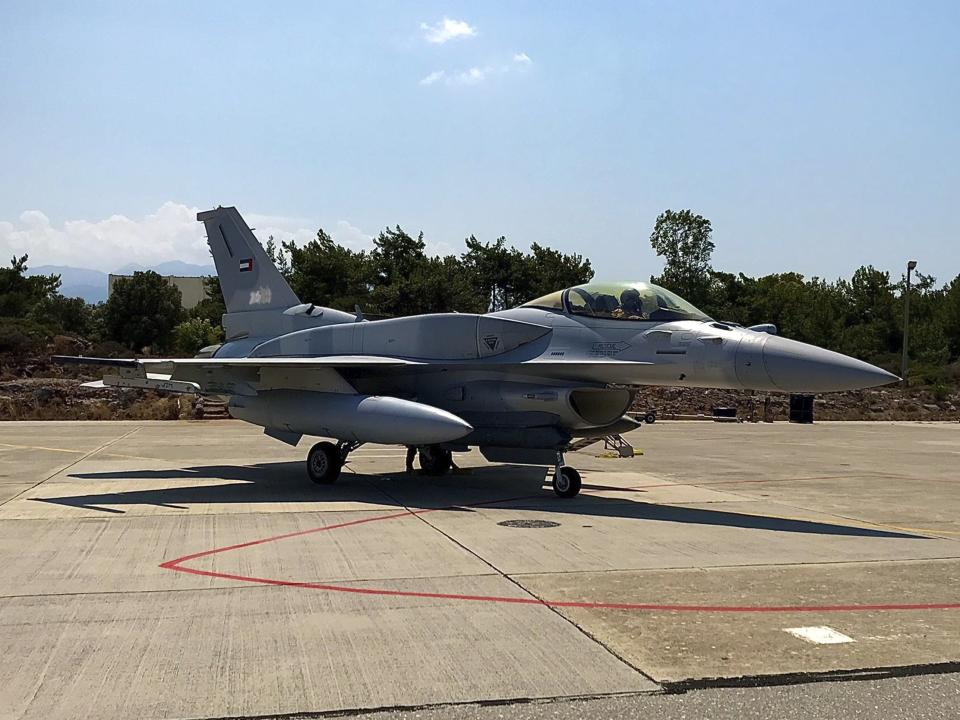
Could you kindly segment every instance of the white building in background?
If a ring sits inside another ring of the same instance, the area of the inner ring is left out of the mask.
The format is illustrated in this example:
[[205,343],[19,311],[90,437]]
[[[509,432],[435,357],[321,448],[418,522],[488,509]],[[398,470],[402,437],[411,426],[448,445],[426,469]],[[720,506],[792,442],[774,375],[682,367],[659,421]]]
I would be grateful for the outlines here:
[[[208,296],[205,289],[203,277],[189,276],[163,276],[163,279],[180,290],[182,298],[181,302],[184,309],[192,309]],[[118,275],[110,274],[108,278],[108,297],[112,294],[115,282],[120,279],[132,277],[131,275]]]

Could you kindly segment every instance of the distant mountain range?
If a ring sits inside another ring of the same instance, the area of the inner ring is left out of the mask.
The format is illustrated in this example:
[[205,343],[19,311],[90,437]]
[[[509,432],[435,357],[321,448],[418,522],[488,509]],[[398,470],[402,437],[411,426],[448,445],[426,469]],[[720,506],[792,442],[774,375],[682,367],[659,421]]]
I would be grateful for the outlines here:
[[[108,273],[96,270],[66,266],[42,265],[28,268],[27,275],[59,275],[61,279],[60,293],[67,297],[80,297],[90,304],[105,301],[108,293]],[[162,275],[187,276],[199,276],[216,275],[214,265],[198,265],[175,260],[148,267],[139,264],[131,263],[116,270],[112,274],[129,275],[138,271],[152,270]]]

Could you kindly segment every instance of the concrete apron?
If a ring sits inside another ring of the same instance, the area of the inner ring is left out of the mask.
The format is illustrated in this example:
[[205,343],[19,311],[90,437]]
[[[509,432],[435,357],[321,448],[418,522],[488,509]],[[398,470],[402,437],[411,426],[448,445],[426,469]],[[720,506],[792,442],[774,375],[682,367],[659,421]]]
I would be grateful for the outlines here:
[[489,465],[475,453],[457,458],[464,470],[443,478],[405,477],[402,448],[364,446],[334,487],[312,487],[301,467],[306,447],[289,449],[238,423],[15,423],[0,425],[0,580],[0,717],[215,717],[651,691],[660,683],[955,662],[960,646],[960,507],[951,470],[960,452],[960,426],[823,424],[810,427],[658,423],[632,438],[647,454],[631,459],[599,459],[596,446],[567,459],[584,474],[584,493],[572,502],[542,489],[543,470]]

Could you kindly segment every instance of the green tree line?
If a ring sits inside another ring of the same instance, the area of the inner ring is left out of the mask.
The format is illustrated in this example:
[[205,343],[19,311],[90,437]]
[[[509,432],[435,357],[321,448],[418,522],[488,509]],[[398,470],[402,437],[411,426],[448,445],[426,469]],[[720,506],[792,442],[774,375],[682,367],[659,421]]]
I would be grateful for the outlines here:
[[[271,236],[265,249],[302,300],[349,311],[359,307],[367,317],[386,317],[435,312],[484,312],[511,307],[560,287],[580,284],[594,277],[590,262],[577,254],[565,254],[535,242],[527,253],[510,246],[503,236],[487,244],[472,236],[466,240],[466,251],[458,255],[428,256],[422,233],[414,237],[398,226],[380,232],[369,251],[356,251],[336,244],[322,228],[311,241],[301,246],[288,242],[279,247]],[[61,296],[58,276],[26,276],[28,257],[14,258],[9,268],[0,268],[0,353],[24,355],[41,352],[56,335],[81,336],[104,352],[191,354],[222,339],[221,317],[225,310],[217,278],[207,278],[207,299],[188,311],[183,309],[180,291],[153,272],[139,272],[115,282],[108,301],[95,305]]]
[[[266,242],[266,250],[302,300],[349,311],[359,306],[366,317],[387,317],[430,312],[487,312],[511,307],[555,290],[589,281],[594,275],[589,259],[577,254],[566,254],[535,242],[527,252],[510,246],[504,236],[488,243],[469,236],[460,255],[428,256],[422,234],[412,236],[398,226],[381,231],[370,250],[354,250],[337,244],[322,228],[307,244]],[[688,210],[667,210],[658,217],[649,242],[664,261],[663,273],[650,279],[682,295],[714,318],[746,324],[775,323],[782,335],[843,352],[897,371],[902,340],[904,279],[866,265],[856,270],[850,279],[826,280],[788,272],[756,277],[714,269],[711,264],[714,246],[710,221]],[[60,295],[58,276],[26,276],[28,257],[22,256],[0,271],[0,353],[40,353],[55,335],[79,336],[106,352],[191,354],[222,339],[221,316],[225,310],[216,277],[207,279],[209,297],[190,311],[183,310],[179,291],[150,271],[117,281],[108,302],[94,305]],[[917,272],[911,290],[911,359],[916,380],[934,384],[953,383],[960,352],[960,276],[941,286],[930,276]]]
[[[650,279],[681,295],[715,319],[732,321],[745,325],[775,323],[780,334],[865,360],[899,373],[903,336],[905,277],[892,278],[889,273],[868,265],[858,268],[849,279],[828,280],[787,272],[755,277],[713,269],[710,260],[714,249],[711,221],[688,210],[667,210],[658,217],[649,242],[665,262],[662,275]],[[914,381],[937,385],[955,384],[958,379],[960,352],[960,275],[940,286],[934,277],[918,272],[913,275],[910,291],[910,376]]]
[[360,305],[365,314],[385,317],[436,312],[487,312],[508,308],[557,289],[590,281],[594,274],[589,261],[578,254],[564,254],[535,242],[527,253],[508,245],[505,236],[486,244],[471,236],[465,240],[467,250],[459,255],[427,256],[422,233],[414,238],[398,226],[385,229],[373,240],[374,248],[369,251],[356,251],[337,245],[322,228],[314,239],[301,247],[289,241],[278,248],[270,237],[266,246],[267,253],[280,268],[298,297],[321,305],[348,310]]

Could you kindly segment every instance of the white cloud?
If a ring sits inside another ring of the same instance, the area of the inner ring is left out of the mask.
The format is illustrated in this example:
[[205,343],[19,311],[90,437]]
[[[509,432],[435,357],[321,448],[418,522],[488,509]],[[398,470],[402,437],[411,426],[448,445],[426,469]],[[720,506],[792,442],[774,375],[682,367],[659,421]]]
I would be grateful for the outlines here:
[[[0,262],[7,262],[11,256],[29,255],[29,266],[58,265],[112,272],[131,263],[149,266],[172,260],[204,265],[213,263],[207,247],[203,225],[196,220],[197,208],[167,201],[154,213],[137,220],[118,214],[99,221],[69,220],[60,227],[54,225],[45,214],[37,210],[24,211],[16,222],[0,221]],[[244,217],[261,242],[265,243],[272,235],[277,243],[293,241],[302,246],[315,238],[319,224],[309,219],[246,213]],[[327,230],[336,243],[356,251],[374,249],[373,237],[344,219]],[[425,252],[432,256],[454,254],[454,247],[443,241],[427,241]]]
[[464,21],[452,19],[446,17],[432,26],[421,22],[420,27],[424,34],[424,38],[430,43],[435,44],[442,44],[454,39],[459,38],[472,37],[476,35],[476,29]]
[[263,215],[252,213],[247,214],[241,212],[248,224],[253,230],[256,237],[265,245],[271,235],[278,247],[284,242],[294,241],[298,246],[307,243],[315,238],[317,225],[309,219],[280,216]]
[[29,254],[29,266],[52,264],[111,271],[129,263],[151,265],[170,260],[181,260],[191,263],[206,264],[210,262],[202,224],[196,221],[197,209],[168,201],[155,212],[136,221],[120,214],[96,221],[70,220],[63,223],[62,227],[53,225],[45,214],[36,210],[29,210],[21,214],[18,223],[0,221],[0,257]]
[[431,85],[438,81],[444,79],[446,75],[445,71],[441,70],[432,72],[420,80],[419,83],[420,85],[427,86]]
[[[7,259],[14,255],[29,254],[29,266],[62,265],[110,272],[131,263],[152,266],[166,261],[177,260],[197,264],[212,264],[202,223],[195,220],[198,208],[167,201],[156,212],[135,220],[118,214],[101,220],[67,220],[62,226],[54,225],[42,211],[27,210],[14,222],[0,220],[0,258]],[[249,213],[244,216],[263,243],[271,234],[278,242],[293,240],[300,245],[315,237],[317,225],[308,219],[261,215]],[[342,226],[360,232],[342,220],[334,234],[335,240]],[[354,240],[356,235],[345,235],[345,244]]]
[[433,241],[425,240],[425,254],[429,256],[437,256],[441,257],[456,254],[464,250],[457,251],[448,243],[444,241]]
[[458,73],[451,78],[452,84],[465,85],[472,85],[477,84],[485,80],[494,69],[490,67],[478,68],[480,67],[472,67],[465,71]]
[[335,227],[330,233],[331,237],[336,243],[348,248],[356,251],[363,250],[371,250],[374,246],[372,236],[364,233],[358,228],[350,224],[347,220],[339,220]]
[[477,85],[494,76],[515,72],[522,72],[532,65],[532,61],[525,52],[513,54],[511,63],[502,62],[497,65],[476,66],[460,71],[454,71],[438,70],[431,73],[420,80],[419,84],[423,86],[430,86],[441,82],[447,86],[464,86]]
[[419,84],[423,86],[429,86],[442,81],[447,86],[462,85],[475,85],[485,80],[491,73],[496,72],[497,69],[490,66],[485,67],[472,67],[467,70],[449,73],[443,70],[435,71],[426,76],[419,81]]

